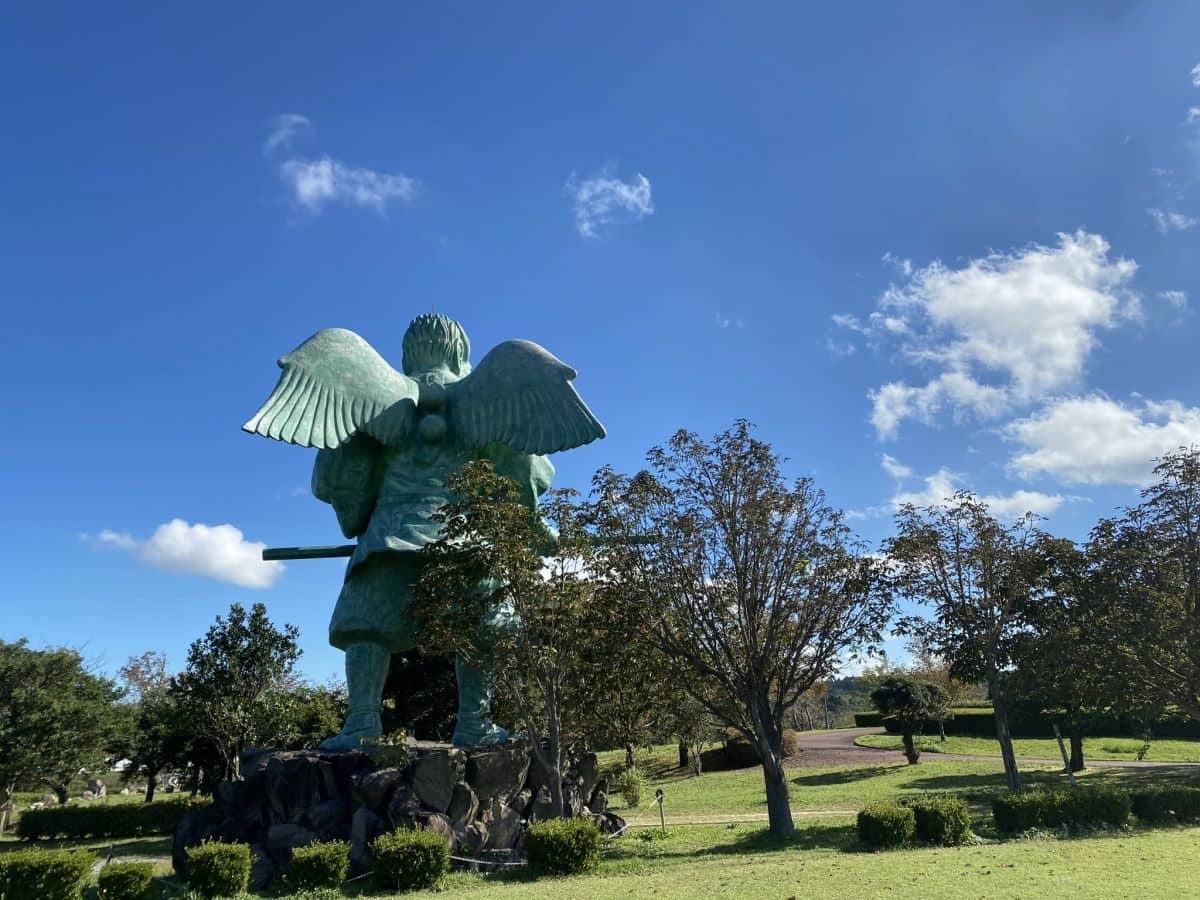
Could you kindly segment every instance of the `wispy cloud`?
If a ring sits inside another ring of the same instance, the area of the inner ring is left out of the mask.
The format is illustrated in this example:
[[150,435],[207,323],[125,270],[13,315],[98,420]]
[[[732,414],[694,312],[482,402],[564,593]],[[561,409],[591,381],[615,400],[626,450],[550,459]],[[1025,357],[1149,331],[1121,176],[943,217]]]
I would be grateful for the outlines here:
[[1197,63],[1191,70],[1190,75],[1193,86],[1200,88],[1200,63]]
[[744,323],[742,319],[738,318],[730,318],[717,311],[716,320],[718,327],[722,329],[737,328],[739,329],[744,327]]
[[281,149],[290,151],[294,137],[302,132],[312,132],[312,123],[307,117],[297,114],[283,114],[276,117],[272,130],[263,145],[263,152],[265,156],[270,156],[277,150]]
[[1200,219],[1172,211],[1166,211],[1156,208],[1148,208],[1147,213],[1153,221],[1155,227],[1161,234],[1165,235],[1173,231],[1181,231],[1189,229],[1200,223]]
[[1186,309],[1188,305],[1188,297],[1185,291],[1179,290],[1158,291],[1157,297],[1177,309]]
[[599,229],[607,225],[638,221],[654,213],[651,184],[645,176],[639,173],[628,181],[623,181],[613,175],[609,169],[605,169],[596,175],[582,180],[573,173],[568,178],[565,188],[572,199],[576,228],[579,234],[587,239],[599,237]]
[[98,533],[94,540],[97,545],[131,553],[142,562],[169,572],[201,576],[247,588],[262,589],[272,587],[284,571],[284,565],[276,561],[263,561],[261,555],[265,543],[246,541],[241,530],[230,524],[214,525],[192,524],[177,518],[159,526],[149,539],[139,540],[130,533],[106,529]]
[[345,206],[371,209],[382,215],[392,201],[408,202],[416,191],[417,181],[405,175],[381,173],[367,168],[353,168],[327,156],[314,160],[291,159],[282,163],[279,170],[280,176],[288,186],[296,203],[313,214],[318,214],[330,203],[338,203]]

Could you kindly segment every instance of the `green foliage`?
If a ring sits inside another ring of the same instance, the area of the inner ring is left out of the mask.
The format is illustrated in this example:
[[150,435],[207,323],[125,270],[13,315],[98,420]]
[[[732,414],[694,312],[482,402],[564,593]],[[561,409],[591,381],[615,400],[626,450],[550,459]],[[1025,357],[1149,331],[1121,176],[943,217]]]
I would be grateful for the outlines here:
[[405,891],[430,889],[436,886],[449,870],[449,845],[441,835],[429,831],[413,829],[400,829],[377,837],[371,846],[375,881],[383,888]]
[[857,832],[860,841],[867,846],[885,849],[902,847],[912,843],[916,835],[916,820],[914,810],[890,801],[871,803],[857,814]]
[[0,896],[7,900],[80,900],[89,879],[91,868],[97,858],[92,852],[81,850],[49,850],[37,848],[0,854]]
[[40,839],[65,838],[71,839],[132,837],[144,834],[173,832],[183,815],[206,805],[179,801],[158,801],[151,803],[127,803],[71,805],[24,811],[18,819],[16,831],[19,836],[26,839]]
[[645,778],[642,772],[634,766],[623,770],[612,782],[612,791],[620,794],[629,808],[635,808],[640,805],[642,792],[645,786]]
[[212,841],[188,848],[185,880],[189,887],[206,898],[225,897],[247,891],[251,868],[251,853],[248,845],[239,843],[226,843]]
[[1019,833],[1033,829],[1053,830],[1065,827],[1083,827],[1102,826],[1121,827],[1127,824],[1132,809],[1132,799],[1129,791],[1101,786],[1082,786],[1067,790],[1034,791],[998,795],[992,800],[993,816],[997,830],[1002,833]]
[[948,693],[940,685],[918,681],[907,677],[893,675],[884,679],[876,689],[871,692],[871,699],[886,722],[893,722],[904,738],[905,753],[910,763],[917,763],[920,753],[912,739],[913,735],[921,729],[927,721],[943,718],[948,710]]
[[304,891],[339,887],[346,879],[349,867],[349,844],[343,840],[315,843],[293,850],[291,867],[287,876],[288,887],[295,890]]
[[526,843],[529,865],[537,874],[552,875],[574,875],[589,871],[597,866],[601,855],[601,833],[593,822],[580,818],[567,819],[554,819],[533,824],[526,831]]
[[856,712],[854,715],[854,723],[856,728],[879,727],[883,725],[883,715],[877,712]]
[[799,751],[800,732],[790,728],[785,728],[781,735],[781,753],[783,758],[787,758],[796,755]]
[[1168,821],[1189,822],[1200,821],[1200,787],[1176,786],[1164,786],[1133,791],[1132,799],[1132,811],[1142,822],[1151,823]]
[[916,838],[919,842],[945,846],[956,846],[964,843],[971,837],[971,823],[968,807],[962,799],[955,797],[941,797],[930,796],[902,800],[900,804],[914,811]]
[[106,865],[100,872],[98,878],[98,900],[142,900],[148,893],[152,885],[154,864],[146,862],[118,862]]

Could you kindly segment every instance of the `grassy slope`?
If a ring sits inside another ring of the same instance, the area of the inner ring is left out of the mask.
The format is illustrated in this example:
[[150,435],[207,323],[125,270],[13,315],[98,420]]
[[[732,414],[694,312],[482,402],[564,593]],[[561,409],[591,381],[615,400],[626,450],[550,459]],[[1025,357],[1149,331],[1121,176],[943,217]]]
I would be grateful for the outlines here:
[[[924,735],[916,739],[919,747],[924,751],[991,756],[999,756],[998,744],[993,738],[949,736],[944,744],[935,736]],[[1143,743],[1140,739],[1112,737],[1084,737],[1085,759],[1134,761]],[[1162,739],[1152,741],[1146,760],[1156,762],[1200,762],[1200,741]],[[1061,755],[1055,739],[1014,739],[1014,748],[1019,757],[1057,759]],[[861,736],[855,743],[865,747],[901,750],[900,736],[886,734]]]

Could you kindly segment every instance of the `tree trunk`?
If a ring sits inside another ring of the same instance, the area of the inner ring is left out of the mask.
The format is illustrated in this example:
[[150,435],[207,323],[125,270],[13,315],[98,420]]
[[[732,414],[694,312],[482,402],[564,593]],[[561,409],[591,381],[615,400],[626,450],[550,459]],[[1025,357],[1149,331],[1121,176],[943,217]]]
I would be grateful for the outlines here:
[[147,785],[144,802],[149,803],[153,801],[154,796],[157,784],[157,772],[148,774]]
[[636,768],[636,748],[632,742],[626,742],[625,747],[625,762],[626,768]]
[[15,784],[11,784],[0,790],[0,836],[2,836],[11,825],[10,818],[10,806],[16,786]]
[[905,731],[902,735],[902,741],[905,755],[909,765],[915,765],[919,763],[920,753],[914,742],[912,731]]
[[700,754],[702,744],[698,742],[690,749],[692,770],[695,776],[700,776],[702,773],[702,758]]
[[1022,787],[1008,720],[1007,698],[1004,686],[996,680],[991,685],[996,730],[1008,787],[1011,792],[1020,792]]
[[947,738],[945,730],[945,719],[941,718],[939,721],[939,741],[943,743],[947,741]]
[[783,768],[777,761],[779,751],[775,751],[775,759],[764,760],[763,767],[769,822],[769,829],[772,834],[779,836],[790,836],[795,829],[790,808],[789,789]]
[[1069,727],[1070,755],[1069,767],[1072,772],[1082,771],[1085,767],[1082,730],[1079,725],[1072,723]]
[[69,801],[69,793],[66,785],[54,784],[49,785],[57,798],[59,805],[67,805]]
[[683,769],[687,769],[689,765],[689,749],[686,740],[680,738],[678,745],[678,752],[679,768]]

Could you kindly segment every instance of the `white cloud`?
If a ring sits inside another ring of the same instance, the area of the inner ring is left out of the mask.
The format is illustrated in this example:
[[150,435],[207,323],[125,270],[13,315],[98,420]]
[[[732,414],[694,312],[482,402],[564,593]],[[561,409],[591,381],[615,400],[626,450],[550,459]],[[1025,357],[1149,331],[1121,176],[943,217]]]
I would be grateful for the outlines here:
[[266,544],[247,541],[239,529],[230,524],[214,525],[192,524],[177,518],[159,526],[149,539],[140,541],[128,533],[106,529],[97,534],[96,541],[101,545],[132,553],[141,561],[170,572],[198,575],[244,587],[259,589],[271,587],[284,572],[284,565],[276,561],[263,561],[260,555]]
[[891,265],[898,269],[904,277],[911,277],[914,268],[912,261],[907,258],[900,258],[888,251],[883,254],[880,261]]
[[325,156],[315,160],[290,159],[282,163],[279,169],[280,176],[290,190],[295,201],[311,213],[319,214],[328,203],[335,202],[346,206],[372,209],[380,214],[384,214],[389,203],[395,200],[405,202],[411,199],[417,187],[416,180],[401,174],[387,174],[364,168],[353,168],[329,157]]
[[1176,309],[1185,309],[1188,304],[1188,297],[1185,291],[1179,290],[1170,290],[1158,292],[1157,296]]
[[938,262],[914,270],[902,283],[889,285],[865,324],[853,317],[835,318],[835,324],[868,332],[877,339],[899,339],[903,357],[911,365],[934,371],[922,385],[895,380],[872,391],[872,421],[881,439],[895,436],[901,423],[910,417],[931,424],[944,409],[957,417],[993,418],[1079,382],[1088,356],[1097,344],[1096,332],[1140,313],[1140,299],[1129,287],[1138,266],[1131,260],[1109,257],[1109,245],[1101,236],[1082,231],[1059,234],[1057,247],[1036,245],[972,260],[955,269]]
[[1007,436],[1026,448],[1010,460],[1010,469],[1025,477],[1047,473],[1067,483],[1140,485],[1150,482],[1155,459],[1180,447],[1200,444],[1200,408],[1186,407],[1174,401],[1160,402],[1142,400],[1140,406],[1127,406],[1099,394],[1055,401],[1034,415],[1010,423],[1005,430]]
[[[979,500],[984,503],[992,514],[999,518],[1015,519],[1029,512],[1039,515],[1051,515],[1067,499],[1061,495],[1040,493],[1036,491],[1020,490],[1007,495],[978,495]],[[943,466],[932,475],[924,477],[924,487],[918,491],[899,492],[892,497],[892,509],[899,509],[902,505],[911,504],[919,508],[942,505],[961,488],[961,479]]]
[[1172,211],[1166,211],[1155,208],[1150,208],[1146,211],[1152,219],[1156,228],[1163,236],[1173,231],[1181,231],[1189,229],[1200,223],[1200,219]]
[[1193,86],[1200,87],[1200,63],[1197,63],[1192,69],[1190,73]]
[[297,114],[283,114],[276,118],[273,129],[263,145],[263,155],[268,156],[278,149],[290,150],[293,138],[301,132],[309,132],[312,128],[312,123],[307,117]]
[[629,182],[622,181],[606,169],[594,176],[580,181],[573,172],[565,186],[572,199],[577,231],[582,237],[593,238],[598,237],[598,228],[612,224],[640,220],[654,213],[650,180],[638,172]]
[[1200,107],[1190,107],[1187,114],[1184,124],[1189,126],[1200,120]]
[[901,463],[890,455],[885,453],[881,458],[881,466],[889,476],[897,480],[903,480],[912,477],[914,473],[910,467]]

